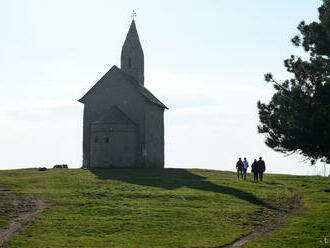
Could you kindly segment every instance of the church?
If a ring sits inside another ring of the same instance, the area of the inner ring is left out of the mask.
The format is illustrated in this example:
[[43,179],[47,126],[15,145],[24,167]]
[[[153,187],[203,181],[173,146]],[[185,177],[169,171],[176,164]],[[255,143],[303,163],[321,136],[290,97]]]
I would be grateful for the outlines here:
[[78,101],[84,104],[83,131],[83,167],[88,168],[133,167],[164,168],[164,111],[168,108],[149,91],[144,85],[144,55],[137,31],[134,19],[133,19],[121,51],[121,67],[114,66]]

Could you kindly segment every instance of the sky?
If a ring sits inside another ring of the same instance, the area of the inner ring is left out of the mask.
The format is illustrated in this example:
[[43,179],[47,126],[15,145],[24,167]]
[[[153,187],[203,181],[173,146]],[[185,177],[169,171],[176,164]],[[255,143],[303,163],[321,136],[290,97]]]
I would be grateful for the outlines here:
[[208,0],[200,1],[186,0],[174,1],[128,0],[122,1],[100,0],[0,0],[0,154],[1,160],[0,169],[10,169],[36,167],[51,167],[55,164],[68,164],[70,168],[79,168],[82,164],[82,131],[83,105],[77,101],[114,65],[120,66],[121,49],[129,27],[133,10],[137,12],[136,24],[145,56],[145,86],[170,108],[165,113],[165,166],[179,168],[204,168],[222,170],[234,170],[238,157],[247,157],[249,162],[262,155],[266,163],[266,172],[275,173],[310,175],[324,175],[323,164],[312,166],[301,157],[295,155],[289,156],[274,152],[264,144],[265,137],[257,133],[258,118],[257,101],[268,102],[274,92],[272,85],[264,81],[264,74],[271,71],[279,81],[290,77],[283,65],[283,60],[293,54],[306,56],[302,50],[293,46],[289,40],[298,32],[296,28],[300,21],[312,22],[318,19],[317,9],[321,4],[322,0],[281,0],[275,1],[253,0]]

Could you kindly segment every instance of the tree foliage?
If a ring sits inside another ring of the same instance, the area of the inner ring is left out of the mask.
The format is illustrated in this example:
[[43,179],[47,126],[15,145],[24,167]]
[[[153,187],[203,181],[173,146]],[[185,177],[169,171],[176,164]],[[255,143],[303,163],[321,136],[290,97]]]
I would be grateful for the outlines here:
[[319,22],[314,22],[307,24],[303,21],[299,24],[298,29],[301,33],[292,39],[294,46],[303,47],[309,56],[309,60],[305,60],[299,57],[291,55],[292,56],[283,62],[287,71],[293,74],[293,78],[280,82],[276,81],[271,73],[265,74],[265,81],[273,83],[276,92],[268,104],[258,102],[260,124],[258,128],[259,133],[266,134],[266,138],[265,143],[274,150],[285,153],[298,153],[311,160],[312,163],[319,159],[323,159],[329,163],[330,159],[330,0],[325,0],[319,10]]

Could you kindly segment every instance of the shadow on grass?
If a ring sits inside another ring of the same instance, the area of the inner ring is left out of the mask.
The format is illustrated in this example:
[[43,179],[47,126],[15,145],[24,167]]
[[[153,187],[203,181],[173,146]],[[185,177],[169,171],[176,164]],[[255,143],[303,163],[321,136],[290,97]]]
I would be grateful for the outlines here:
[[182,187],[188,187],[188,188],[206,191],[230,195],[253,204],[276,210],[277,209],[258,198],[252,194],[239,189],[227,186],[215,184],[211,182],[205,181],[206,177],[194,174],[184,169],[117,169],[91,169],[90,171],[100,179],[105,180],[111,179],[112,180],[117,180],[133,184],[156,187],[170,190]]

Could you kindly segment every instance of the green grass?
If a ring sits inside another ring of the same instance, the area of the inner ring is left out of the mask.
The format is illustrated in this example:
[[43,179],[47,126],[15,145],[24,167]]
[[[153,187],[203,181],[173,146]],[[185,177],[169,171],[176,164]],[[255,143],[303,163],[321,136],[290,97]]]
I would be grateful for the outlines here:
[[294,188],[297,193],[303,197],[303,209],[295,215],[288,218],[286,224],[273,232],[257,240],[249,242],[249,243],[246,247],[303,247],[330,247],[330,192],[326,192],[325,190],[330,190],[330,182],[329,178],[319,177],[315,176],[311,177],[293,176],[272,176],[272,178],[276,178],[277,182],[285,184],[290,187]]
[[[46,195],[54,204],[51,209],[44,213],[9,241],[9,247],[151,247],[216,247],[228,244],[252,231],[263,220],[270,217],[280,208],[291,209],[288,199],[292,197],[291,188],[303,197],[304,209],[296,215],[289,218],[287,224],[265,237],[248,243],[246,247],[328,247],[319,241],[330,237],[330,194],[323,189],[330,188],[329,179],[318,177],[301,177],[282,175],[266,175],[264,184],[237,181],[234,173],[218,171],[193,169],[189,170],[179,169],[152,170],[132,169],[114,169],[90,171],[79,169],[53,169],[42,172],[32,169],[22,170],[0,171],[0,185],[7,185],[13,192],[27,194],[34,193]],[[5,224],[8,207],[8,202],[0,200],[0,226]]]

